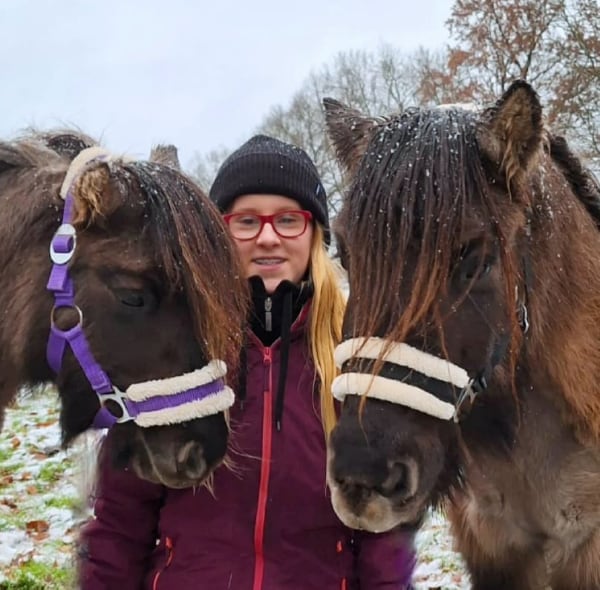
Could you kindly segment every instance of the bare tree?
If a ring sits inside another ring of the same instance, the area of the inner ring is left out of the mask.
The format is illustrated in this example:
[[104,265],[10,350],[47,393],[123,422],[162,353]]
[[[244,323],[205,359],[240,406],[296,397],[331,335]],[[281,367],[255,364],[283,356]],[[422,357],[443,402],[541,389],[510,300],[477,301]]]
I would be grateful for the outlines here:
[[386,44],[376,52],[354,51],[339,53],[331,63],[312,73],[300,89],[293,97],[288,107],[277,106],[272,109],[260,127],[261,131],[303,147],[315,162],[320,172],[329,197],[330,210],[333,215],[337,212],[345,181],[325,133],[324,114],[322,108],[322,99],[327,96],[333,97],[366,113],[379,114],[402,110],[421,102],[419,73],[421,62],[434,59],[427,50],[420,50],[412,55],[405,54]]
[[590,159],[600,157],[600,11],[597,0],[455,0],[448,24],[453,43],[449,49],[447,67],[432,73],[432,77],[443,85],[451,80],[456,98],[486,102],[502,93],[514,78],[526,78],[537,90],[545,106],[547,121],[552,128],[566,135]]
[[[386,44],[374,52],[352,51],[339,53],[332,61],[312,73],[286,106],[273,106],[257,130],[303,147],[316,163],[329,196],[330,212],[336,215],[345,181],[324,132],[323,97],[332,97],[367,114],[378,115],[403,110],[409,106],[425,106],[453,102],[471,102],[486,104],[500,95],[514,78],[525,78],[533,84],[544,102],[547,119],[552,128],[567,136],[596,169],[600,168],[600,13],[597,0],[456,0],[447,23],[452,43],[445,51],[433,51],[423,48],[408,54]],[[218,167],[229,151],[221,148],[198,158],[194,174],[204,187],[208,187]]]
[[[421,49],[413,55],[403,54],[397,49],[385,44],[375,52],[353,51],[339,53],[330,63],[313,72],[295,94],[287,106],[278,105],[271,108],[256,132],[268,134],[302,147],[315,162],[328,194],[331,213],[335,215],[339,206],[339,199],[344,186],[344,180],[325,132],[322,97],[331,96],[366,113],[380,114],[403,109],[420,103],[421,82],[420,75],[423,63],[441,63],[441,58]],[[209,187],[219,166],[228,154],[227,149],[219,149],[202,156],[197,156],[193,174],[204,188]]]
[[225,147],[221,147],[204,154],[196,154],[192,166],[191,175],[199,185],[207,194],[220,166],[229,154],[231,150]]

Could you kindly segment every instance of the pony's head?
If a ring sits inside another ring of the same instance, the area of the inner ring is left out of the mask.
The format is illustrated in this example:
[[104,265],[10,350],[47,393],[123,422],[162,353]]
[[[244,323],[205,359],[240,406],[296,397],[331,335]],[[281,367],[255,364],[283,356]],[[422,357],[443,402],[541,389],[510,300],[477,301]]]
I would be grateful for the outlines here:
[[[231,390],[224,385],[224,363],[235,370],[245,315],[245,286],[234,249],[216,208],[192,181],[173,167],[94,154],[86,159],[87,138],[62,134],[54,141],[51,135],[0,145],[0,190],[4,203],[11,203],[11,224],[5,228],[7,249],[13,249],[11,264],[21,268],[13,278],[10,308],[15,320],[4,325],[11,334],[2,338],[3,357],[12,357],[23,381],[55,380],[61,399],[61,425],[65,445],[94,422],[113,425],[115,460],[130,465],[143,478],[178,488],[201,483],[224,458],[228,435],[225,412],[233,400]],[[49,371],[45,353],[50,331],[48,358],[56,374]],[[51,243],[52,269],[48,252]]]
[[[336,223],[336,236],[349,277],[350,292],[344,326],[344,341],[335,354],[343,373],[333,385],[334,396],[345,400],[340,420],[330,439],[328,477],[336,512],[347,525],[375,531],[419,523],[427,508],[460,483],[461,429],[457,424],[466,414],[472,418],[461,427],[486,430],[496,448],[511,444],[515,420],[515,403],[489,393],[493,390],[511,391],[523,331],[527,329],[528,251],[533,187],[540,184],[539,161],[543,154],[542,110],[535,92],[525,82],[517,82],[489,109],[478,112],[457,107],[410,110],[386,119],[371,119],[332,100],[325,99],[327,125],[338,156],[353,180]],[[489,386],[487,412],[483,418],[472,398]],[[488,409],[496,402],[499,406],[496,415]]]

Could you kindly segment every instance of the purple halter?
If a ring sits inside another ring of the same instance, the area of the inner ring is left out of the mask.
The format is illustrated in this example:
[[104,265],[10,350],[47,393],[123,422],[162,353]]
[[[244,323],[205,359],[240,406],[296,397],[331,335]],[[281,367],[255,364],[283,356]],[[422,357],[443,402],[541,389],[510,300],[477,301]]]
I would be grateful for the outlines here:
[[[56,374],[60,371],[65,350],[69,346],[99,399],[100,408],[93,421],[94,428],[107,428],[115,424],[132,420],[144,427],[185,422],[191,419],[218,413],[228,409],[234,402],[234,393],[224,382],[226,371],[225,362],[214,360],[201,369],[176,377],[133,384],[124,392],[115,387],[93,356],[82,328],[83,313],[74,300],[74,285],[68,271],[68,265],[76,249],[76,231],[72,223],[74,198],[72,192],[76,180],[93,164],[110,162],[113,158],[109,153],[100,148],[94,147],[82,151],[73,161],[65,177],[60,193],[65,202],[62,221],[50,243],[50,257],[53,264],[46,288],[54,294],[54,305],[51,312],[49,337],[47,345],[47,361]],[[63,331],[55,325],[55,313],[58,308],[71,308],[77,312],[78,320],[77,325]],[[109,400],[120,406],[121,416],[116,416],[108,410],[105,404]]]

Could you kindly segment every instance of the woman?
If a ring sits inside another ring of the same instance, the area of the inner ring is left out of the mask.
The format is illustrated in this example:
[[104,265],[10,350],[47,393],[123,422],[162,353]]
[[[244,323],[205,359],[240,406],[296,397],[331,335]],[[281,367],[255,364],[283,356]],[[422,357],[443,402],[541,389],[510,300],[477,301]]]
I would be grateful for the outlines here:
[[245,590],[366,590],[407,589],[415,560],[410,539],[400,532],[375,535],[351,531],[340,523],[331,506],[325,482],[326,438],[335,423],[335,408],[328,390],[335,375],[333,349],[340,336],[344,302],[335,268],[326,253],[329,231],[326,195],[313,163],[303,150],[263,135],[251,139],[223,162],[209,194],[221,211],[237,246],[251,289],[253,303],[236,402],[231,411],[231,447],[229,465],[216,470],[211,489],[170,490],[137,479],[128,471],[117,471],[104,464],[101,474],[94,519],[82,533],[81,583],[83,590],[110,588]]

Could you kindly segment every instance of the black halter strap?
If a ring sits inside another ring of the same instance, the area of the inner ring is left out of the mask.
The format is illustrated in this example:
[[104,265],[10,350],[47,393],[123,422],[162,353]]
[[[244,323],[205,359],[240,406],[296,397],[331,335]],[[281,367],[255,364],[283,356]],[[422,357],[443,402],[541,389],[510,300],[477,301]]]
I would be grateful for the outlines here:
[[[488,363],[485,367],[460,394],[455,407],[454,421],[458,422],[471,408],[476,398],[487,389],[494,370],[502,361],[507,354],[510,342],[510,334],[503,334],[496,342]],[[522,295],[517,286],[515,295],[517,317],[522,333],[526,335],[530,327],[529,317],[527,305],[532,287],[533,281],[533,274],[529,250],[529,242],[531,235],[531,218],[529,215],[524,231],[526,244],[523,250],[521,265],[523,274]],[[468,408],[463,406],[468,402]]]

